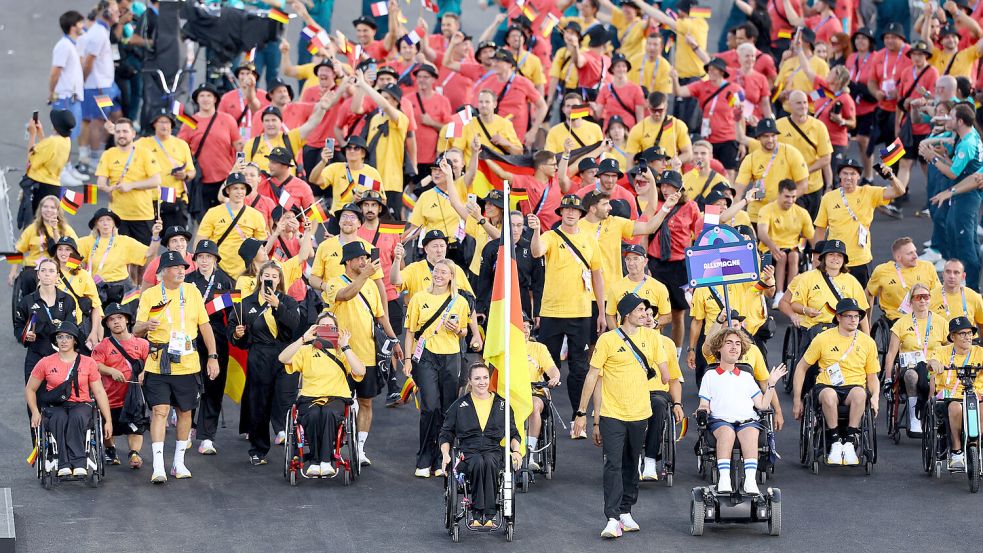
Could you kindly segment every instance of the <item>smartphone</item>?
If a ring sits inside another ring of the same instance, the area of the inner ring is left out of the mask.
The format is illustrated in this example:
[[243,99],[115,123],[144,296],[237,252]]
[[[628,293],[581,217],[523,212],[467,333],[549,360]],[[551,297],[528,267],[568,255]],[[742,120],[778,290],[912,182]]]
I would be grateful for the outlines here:
[[373,247],[370,253],[370,260],[374,262],[379,260],[380,258],[380,252],[379,248]]
[[39,122],[39,112],[38,110],[34,110],[32,114],[32,118],[35,124]]
[[762,267],[768,266],[774,264],[773,256],[771,252],[769,251],[764,254],[762,258]]
[[453,313],[448,316],[448,321],[452,323],[457,324],[459,319],[459,315],[455,313]]
[[886,179],[888,178],[887,173],[887,167],[882,163],[875,163],[874,168],[882,177]]
[[272,294],[274,290],[274,288],[273,281],[269,279],[265,279],[264,281],[263,279],[263,284],[264,290],[268,293]]
[[320,340],[328,342],[333,346],[337,346],[339,334],[337,329],[338,328],[326,325],[316,327],[316,337]]
[[470,193],[467,198],[469,203],[476,203],[477,198],[476,194]]
[[760,183],[756,188],[753,195],[753,199],[760,201],[765,198],[766,194],[763,183]]
[[237,163],[240,163],[244,161],[245,157],[245,153],[243,152],[237,152],[236,155],[236,159]]
[[334,152],[335,148],[335,139],[333,138],[328,138],[325,142],[325,148],[330,152]]

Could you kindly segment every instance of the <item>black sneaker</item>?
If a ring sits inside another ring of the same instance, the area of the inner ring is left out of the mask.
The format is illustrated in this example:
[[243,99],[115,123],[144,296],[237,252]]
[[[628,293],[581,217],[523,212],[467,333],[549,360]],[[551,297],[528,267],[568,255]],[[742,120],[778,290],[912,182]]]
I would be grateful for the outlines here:
[[107,447],[105,450],[105,463],[112,465],[120,465],[120,461],[117,454],[115,447]]
[[264,455],[263,457],[254,454],[250,456],[250,463],[254,466],[258,466],[267,464],[267,460]]
[[396,392],[388,394],[386,401],[386,408],[394,408],[399,406],[401,398],[400,394]]

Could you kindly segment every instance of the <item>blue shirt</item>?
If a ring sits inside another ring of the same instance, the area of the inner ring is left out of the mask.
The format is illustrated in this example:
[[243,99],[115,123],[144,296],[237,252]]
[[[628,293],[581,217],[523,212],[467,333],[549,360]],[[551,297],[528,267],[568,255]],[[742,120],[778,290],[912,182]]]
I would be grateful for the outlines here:
[[959,181],[974,173],[980,172],[983,167],[983,144],[976,130],[972,129],[957,142],[954,153],[953,162],[951,168],[952,172],[957,175],[956,181]]

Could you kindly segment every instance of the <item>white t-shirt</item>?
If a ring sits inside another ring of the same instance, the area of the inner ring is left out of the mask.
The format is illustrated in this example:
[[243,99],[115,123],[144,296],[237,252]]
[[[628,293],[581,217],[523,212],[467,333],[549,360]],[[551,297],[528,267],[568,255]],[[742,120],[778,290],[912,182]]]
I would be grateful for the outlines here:
[[79,54],[74,41],[67,36],[63,36],[54,46],[52,56],[52,66],[61,68],[61,72],[54,91],[58,99],[71,98],[74,94],[80,101],[83,97],[83,84],[84,78]]
[[114,63],[109,30],[101,21],[97,21],[79,38],[77,48],[83,60],[90,55],[95,55],[91,71],[83,84],[86,89],[99,89],[111,87],[114,81]]
[[759,418],[755,412],[753,398],[762,393],[759,387],[755,381],[751,372],[742,370],[736,375],[731,371],[722,372],[708,369],[703,378],[699,392],[699,397],[708,401],[710,406],[710,416],[729,422],[745,421],[751,419],[757,420]]

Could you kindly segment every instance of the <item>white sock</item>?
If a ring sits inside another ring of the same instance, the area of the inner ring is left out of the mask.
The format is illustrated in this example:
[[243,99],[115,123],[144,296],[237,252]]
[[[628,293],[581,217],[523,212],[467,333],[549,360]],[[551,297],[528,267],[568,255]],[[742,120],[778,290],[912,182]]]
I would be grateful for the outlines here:
[[908,405],[909,409],[908,412],[910,421],[916,419],[916,410],[917,398],[912,398],[908,397]]
[[164,468],[164,462],[163,458],[164,444],[163,442],[152,442],[153,461],[154,471],[157,472],[163,472]]
[[538,444],[538,438],[534,437],[528,437],[527,440],[528,445],[528,449],[536,449],[536,448]]
[[682,351],[682,347],[678,347],[676,348],[677,354],[677,359],[681,357]]
[[84,163],[88,163],[90,155],[91,149],[87,146],[79,146],[78,153],[78,158],[80,162]]
[[176,448],[174,454],[174,459],[173,463],[175,467],[184,467],[184,462],[185,452],[188,446],[188,441],[184,440],[176,440]]
[[364,446],[367,439],[369,433],[366,431],[359,431],[357,434],[357,439],[360,451],[364,451]]

